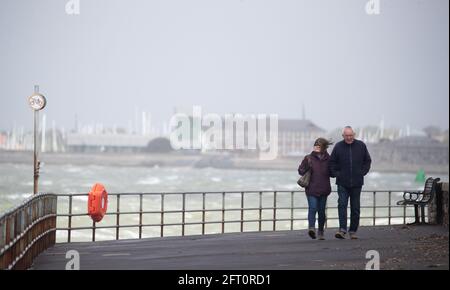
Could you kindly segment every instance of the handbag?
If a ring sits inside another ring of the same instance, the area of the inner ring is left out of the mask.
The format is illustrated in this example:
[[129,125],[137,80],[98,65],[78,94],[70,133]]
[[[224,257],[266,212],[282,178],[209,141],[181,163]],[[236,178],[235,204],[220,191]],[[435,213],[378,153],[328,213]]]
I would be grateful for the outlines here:
[[311,176],[311,169],[304,174],[304,175],[299,178],[297,182],[299,186],[305,188],[309,186],[309,184]]
[[[312,170],[311,165],[309,169],[303,176],[302,176],[298,179],[297,183],[300,187],[305,188],[306,188],[310,185],[309,184],[311,177],[311,172]],[[306,156],[307,159],[309,163],[310,162],[309,158],[309,154],[308,156]]]

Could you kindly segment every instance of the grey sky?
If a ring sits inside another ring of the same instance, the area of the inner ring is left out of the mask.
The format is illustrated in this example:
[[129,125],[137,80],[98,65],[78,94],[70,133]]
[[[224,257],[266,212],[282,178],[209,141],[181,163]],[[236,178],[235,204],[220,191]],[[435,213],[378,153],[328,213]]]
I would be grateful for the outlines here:
[[307,117],[326,130],[347,125],[359,126],[375,124],[384,116],[386,126],[404,127],[408,124],[418,129],[430,124],[448,128],[449,112],[449,0],[381,0],[381,15],[368,16],[364,8],[367,0],[304,0],[81,0],[81,14],[76,16],[66,15],[65,6],[68,0],[0,0],[0,129],[9,129],[15,123],[31,129],[32,115],[25,100],[37,83],[48,99],[47,119],[67,128],[73,128],[75,113],[82,123],[102,122],[112,127],[113,123],[127,128],[128,120],[133,120],[135,109],[149,111],[156,123],[169,118],[175,106],[189,108],[193,105],[201,105],[205,113],[276,113],[285,118],[301,117],[304,103]]

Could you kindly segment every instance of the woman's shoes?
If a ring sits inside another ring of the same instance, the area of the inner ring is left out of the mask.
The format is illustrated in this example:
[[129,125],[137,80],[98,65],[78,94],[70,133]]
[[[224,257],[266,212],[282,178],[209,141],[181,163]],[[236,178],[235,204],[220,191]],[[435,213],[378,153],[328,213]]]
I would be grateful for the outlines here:
[[324,232],[319,230],[317,234],[317,235],[316,237],[316,233],[315,229],[309,229],[308,232],[308,236],[309,234],[310,238],[315,239],[317,238],[319,240],[325,240],[324,236]]
[[314,229],[309,229],[308,234],[312,239],[316,239],[316,233]]

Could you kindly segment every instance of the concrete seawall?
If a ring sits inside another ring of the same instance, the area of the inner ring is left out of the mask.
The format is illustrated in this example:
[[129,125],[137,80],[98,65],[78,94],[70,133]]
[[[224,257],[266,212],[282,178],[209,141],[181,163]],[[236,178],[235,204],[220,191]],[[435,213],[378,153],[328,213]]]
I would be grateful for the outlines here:
[[[43,163],[52,164],[94,165],[113,166],[144,166],[149,167],[153,166],[168,167],[208,167],[238,169],[267,170],[281,170],[296,171],[301,160],[301,157],[280,158],[268,161],[264,161],[253,158],[241,156],[210,154],[203,155],[195,154],[190,155],[179,152],[164,154],[152,153],[154,154],[137,153],[133,154],[119,153],[107,153],[99,154],[88,153],[84,154],[80,153],[42,153],[39,158]],[[448,176],[450,167],[441,165],[429,165],[391,164],[374,160],[372,164],[372,171],[385,172],[414,173],[423,168],[427,174],[439,174]],[[0,151],[0,163],[32,164],[32,152],[18,151]]]
[[429,222],[430,224],[441,225],[448,229],[449,225],[449,182],[443,182],[438,184],[437,192],[430,203],[428,214]]

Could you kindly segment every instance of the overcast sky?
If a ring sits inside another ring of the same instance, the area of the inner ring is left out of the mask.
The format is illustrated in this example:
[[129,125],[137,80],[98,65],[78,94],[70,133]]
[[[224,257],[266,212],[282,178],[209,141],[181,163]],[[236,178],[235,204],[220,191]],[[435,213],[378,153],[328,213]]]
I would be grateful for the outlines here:
[[80,15],[67,15],[65,7],[68,0],[0,0],[0,129],[10,129],[14,124],[31,128],[32,114],[26,99],[33,91],[33,85],[38,84],[49,102],[45,110],[48,121],[55,120],[58,126],[73,128],[76,114],[81,123],[101,122],[108,126],[116,124],[126,128],[129,120],[134,120],[135,110],[150,112],[155,124],[169,119],[175,107],[190,108],[194,105],[201,105],[204,113],[276,113],[281,118],[301,118],[304,104],[307,117],[326,130],[346,125],[361,126],[378,124],[383,116],[387,126],[422,128],[428,124],[448,128],[449,108],[449,0],[380,0],[380,15],[368,15],[365,10],[366,0],[105,0],[80,0]]

